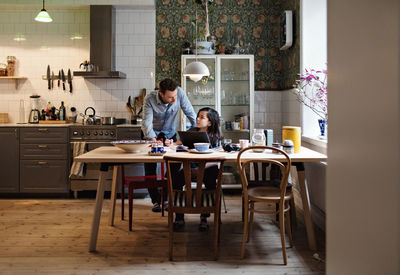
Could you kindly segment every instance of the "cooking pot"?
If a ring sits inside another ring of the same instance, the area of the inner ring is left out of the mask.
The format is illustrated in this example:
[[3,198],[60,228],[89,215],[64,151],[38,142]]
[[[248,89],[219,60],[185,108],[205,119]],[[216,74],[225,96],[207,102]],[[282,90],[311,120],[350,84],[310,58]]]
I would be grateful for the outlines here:
[[114,125],[115,123],[115,117],[101,117],[101,124],[104,125]]

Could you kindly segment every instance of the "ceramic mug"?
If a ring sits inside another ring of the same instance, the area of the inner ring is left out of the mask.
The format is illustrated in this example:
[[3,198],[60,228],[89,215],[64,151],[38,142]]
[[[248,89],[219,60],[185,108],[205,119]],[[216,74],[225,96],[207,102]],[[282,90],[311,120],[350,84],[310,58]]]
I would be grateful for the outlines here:
[[243,148],[241,149],[248,147],[249,145],[249,140],[247,139],[239,139],[240,148]]

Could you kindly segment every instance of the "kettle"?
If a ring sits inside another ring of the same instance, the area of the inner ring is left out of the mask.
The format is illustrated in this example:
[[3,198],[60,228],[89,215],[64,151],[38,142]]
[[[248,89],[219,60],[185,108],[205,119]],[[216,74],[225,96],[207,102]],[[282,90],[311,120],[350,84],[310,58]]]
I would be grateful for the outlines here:
[[40,113],[38,109],[32,109],[30,112],[29,118],[28,122],[34,124],[39,123]]

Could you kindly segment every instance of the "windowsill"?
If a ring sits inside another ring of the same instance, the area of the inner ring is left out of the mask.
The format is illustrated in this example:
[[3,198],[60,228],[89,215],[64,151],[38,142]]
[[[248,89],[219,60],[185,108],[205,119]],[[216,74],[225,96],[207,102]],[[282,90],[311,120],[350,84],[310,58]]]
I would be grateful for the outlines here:
[[310,149],[317,151],[321,153],[326,154],[328,142],[327,140],[323,140],[315,136],[312,137],[308,136],[302,136],[302,145]]

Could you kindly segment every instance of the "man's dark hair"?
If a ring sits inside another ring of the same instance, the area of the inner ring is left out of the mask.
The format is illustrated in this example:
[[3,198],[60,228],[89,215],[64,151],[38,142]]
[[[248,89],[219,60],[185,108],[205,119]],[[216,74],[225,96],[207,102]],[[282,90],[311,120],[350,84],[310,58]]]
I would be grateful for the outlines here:
[[160,91],[161,93],[165,94],[166,91],[174,91],[178,86],[176,82],[171,79],[165,79],[161,81],[159,85]]

